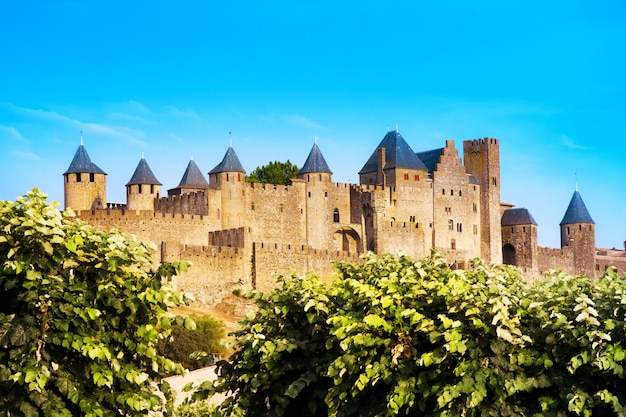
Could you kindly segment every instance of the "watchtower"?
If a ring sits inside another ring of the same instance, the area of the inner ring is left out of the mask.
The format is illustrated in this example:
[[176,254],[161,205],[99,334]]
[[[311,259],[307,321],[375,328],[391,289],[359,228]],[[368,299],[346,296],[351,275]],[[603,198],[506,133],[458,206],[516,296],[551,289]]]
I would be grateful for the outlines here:
[[464,162],[467,172],[473,176],[480,184],[481,226],[481,257],[491,264],[502,263],[501,215],[500,208],[500,164],[499,141],[493,137],[473,140],[464,141]]
[[223,229],[228,229],[240,227],[244,224],[245,210],[244,204],[245,200],[245,192],[244,188],[245,180],[245,171],[234,150],[231,144],[228,149],[222,161],[214,169],[209,172],[209,187],[212,189],[217,189],[221,191],[221,208],[218,208],[217,215],[221,221]]
[[590,279],[595,277],[595,257],[596,253],[595,242],[595,223],[592,219],[577,189],[576,188],[563,219],[560,224],[561,234],[561,248],[568,247],[573,249],[574,269],[573,273],[587,276]]
[[106,173],[92,162],[83,144],[82,135],[81,142],[68,169],[64,173],[64,204],[66,208],[71,207],[74,211],[92,210],[106,207]]
[[155,204],[155,199],[159,198],[161,194],[161,188],[162,184],[157,180],[145,159],[143,155],[130,181],[126,184],[127,202],[127,210],[154,210]]

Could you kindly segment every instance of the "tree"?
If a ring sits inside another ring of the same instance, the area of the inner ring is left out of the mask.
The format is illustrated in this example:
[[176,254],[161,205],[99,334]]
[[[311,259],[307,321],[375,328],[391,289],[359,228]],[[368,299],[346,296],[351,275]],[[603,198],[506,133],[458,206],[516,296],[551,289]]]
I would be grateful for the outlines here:
[[[195,329],[191,330],[179,325],[173,325],[171,331],[171,336],[160,340],[157,345],[158,352],[162,355],[171,359],[183,365],[186,369],[193,370],[206,366],[214,361],[214,354],[221,354],[224,350],[223,346],[220,344],[225,336],[225,326],[224,322],[207,315],[200,316],[196,315],[191,317],[194,321],[196,325]],[[195,359],[190,356],[195,352],[200,352],[200,351],[209,353],[206,358]]]
[[218,410],[208,412],[217,416],[278,416],[301,415],[324,416],[510,416],[623,415],[626,395],[623,389],[626,334],[626,279],[611,272],[595,281],[554,272],[537,284],[527,285],[516,268],[508,266],[487,267],[478,259],[468,271],[452,270],[439,254],[416,261],[404,256],[385,255],[381,258],[369,253],[361,263],[336,263],[339,276],[328,289],[313,277],[279,277],[279,287],[268,293],[251,292],[247,295],[256,300],[259,309],[242,322],[243,327],[235,333],[234,352],[230,359],[219,364],[222,379],[214,386],[205,383],[193,398],[200,399],[214,392],[231,393]]
[[[173,323],[193,328],[193,321],[167,312],[168,308],[186,302],[185,296],[166,287],[161,279],[186,268],[186,263],[164,264],[155,270],[150,255],[152,248],[145,244],[134,242],[119,232],[106,233],[74,218],[70,210],[59,212],[56,202],[48,205],[45,194],[36,189],[15,201],[0,201],[0,298],[0,410],[3,415],[20,416],[119,416],[144,415],[150,410],[171,413],[173,404],[168,384],[161,379],[166,372],[182,372],[182,366],[157,354],[156,345],[158,339],[167,336]],[[156,382],[165,396],[165,400],[154,391]]]
[[285,162],[280,162],[278,161],[270,162],[266,165],[257,167],[249,176],[246,176],[246,181],[252,183],[272,184],[281,185],[287,185],[291,183],[291,179],[296,177],[299,170],[299,168],[288,160]]

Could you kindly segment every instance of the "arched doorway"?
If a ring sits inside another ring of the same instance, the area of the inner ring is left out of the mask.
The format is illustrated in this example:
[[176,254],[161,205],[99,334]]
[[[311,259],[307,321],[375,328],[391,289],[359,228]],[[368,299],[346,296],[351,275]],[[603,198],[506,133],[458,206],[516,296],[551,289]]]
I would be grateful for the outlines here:
[[503,263],[509,265],[517,265],[516,256],[516,252],[514,246],[509,243],[508,243],[503,246],[502,252],[503,258]]
[[362,253],[363,251],[361,238],[358,234],[353,228],[345,226],[337,230],[334,234],[334,244],[335,250],[344,251],[354,253]]

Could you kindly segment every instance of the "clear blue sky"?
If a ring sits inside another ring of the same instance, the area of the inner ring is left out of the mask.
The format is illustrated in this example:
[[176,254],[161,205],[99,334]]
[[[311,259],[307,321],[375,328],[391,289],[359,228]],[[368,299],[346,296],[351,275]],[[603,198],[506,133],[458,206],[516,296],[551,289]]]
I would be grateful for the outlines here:
[[66,1],[5,1],[0,3],[0,199],[14,199],[37,185],[54,200],[63,201],[62,173],[67,169],[83,135],[86,148],[93,161],[108,174],[108,201],[125,201],[125,187],[143,154],[165,190],[177,186],[191,155],[205,173],[220,162],[228,146],[231,131],[234,149],[248,172],[274,159],[303,165],[315,138],[338,182],[358,182],[358,172],[388,129],[396,127],[416,152],[444,146],[445,139],[454,139],[460,151],[463,140],[491,136],[501,139],[502,200],[529,209],[539,224],[540,245],[559,247],[559,226],[576,184],[596,224],[598,247],[621,247],[626,239],[626,124],[626,4],[622,1],[283,1]]

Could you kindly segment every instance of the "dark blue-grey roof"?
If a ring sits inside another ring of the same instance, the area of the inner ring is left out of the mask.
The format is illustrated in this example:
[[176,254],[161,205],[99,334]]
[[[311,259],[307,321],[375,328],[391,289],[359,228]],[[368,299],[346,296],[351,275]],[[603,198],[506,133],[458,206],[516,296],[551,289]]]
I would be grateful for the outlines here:
[[480,182],[471,174],[469,174],[469,183],[472,184],[476,185],[480,185]]
[[440,160],[440,156],[443,154],[444,148],[439,148],[427,151],[419,152],[416,154],[428,169],[431,174],[436,170],[436,165]]
[[145,159],[142,157],[133,175],[130,180],[125,186],[140,184],[162,185],[156,178]]
[[71,173],[82,173],[107,174],[92,162],[83,144],[81,143],[75,154],[73,159],[68,169],[63,175]]
[[181,180],[178,187],[185,187],[206,188],[210,187],[208,183],[201,171],[193,159],[191,159]]
[[538,225],[534,219],[527,208],[512,208],[504,211],[501,221],[501,226],[529,225],[527,224]]
[[213,169],[208,174],[213,174],[225,172],[239,172],[246,173],[231,145],[227,151],[222,161]]
[[370,172],[374,172],[378,170],[378,149],[385,148],[385,165],[383,169],[401,168],[423,170],[429,170],[414,152],[401,135],[396,131],[391,131],[386,135],[360,171],[359,174]]
[[590,223],[595,224],[590,215],[578,191],[575,191],[570,202],[563,219],[559,225],[578,223]]
[[332,172],[329,168],[319,148],[315,142],[312,148],[303,167],[298,173],[298,175],[302,174],[311,173],[328,173],[332,174]]

